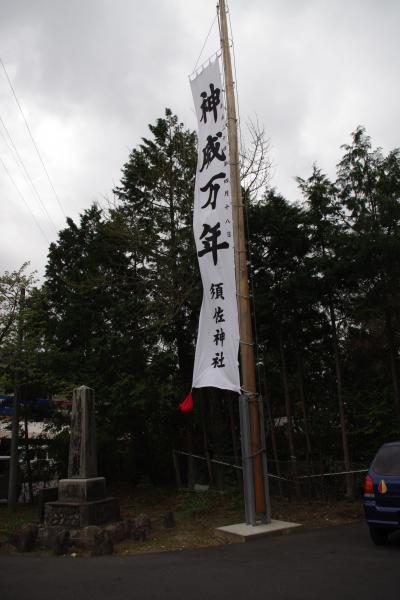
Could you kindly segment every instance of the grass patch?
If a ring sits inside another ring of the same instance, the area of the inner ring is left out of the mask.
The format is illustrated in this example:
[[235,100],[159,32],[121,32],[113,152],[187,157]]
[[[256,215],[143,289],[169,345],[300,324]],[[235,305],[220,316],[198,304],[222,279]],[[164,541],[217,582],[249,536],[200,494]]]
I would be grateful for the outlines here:
[[13,532],[24,524],[30,523],[38,521],[37,507],[33,507],[26,505],[19,505],[15,514],[8,510],[7,504],[0,504],[0,553],[8,552],[12,548],[9,544],[9,540]]
[[181,513],[189,517],[210,515],[216,511],[225,510],[232,511],[241,510],[243,503],[241,496],[237,490],[233,489],[223,493],[212,490],[201,492],[197,492],[189,490],[181,492],[177,498],[176,511]]
[[[114,553],[121,555],[127,555],[220,545],[221,541],[215,535],[215,527],[242,522],[244,518],[243,500],[241,490],[234,488],[223,493],[213,490],[201,492],[171,488],[115,486],[110,490],[110,495],[117,497],[120,502],[122,519],[133,521],[140,513],[146,513],[151,519],[152,529],[145,541],[127,540],[115,546]],[[344,501],[330,502],[289,501],[285,498],[272,497],[272,518],[300,523],[305,527],[324,527],[358,521],[363,518],[361,501],[348,502]],[[15,516],[9,512],[6,505],[0,505],[0,553],[14,553],[15,549],[7,543],[10,536],[15,529],[26,523],[38,521],[36,507],[20,506]],[[171,510],[174,514],[176,526],[172,528],[164,528],[164,517]]]

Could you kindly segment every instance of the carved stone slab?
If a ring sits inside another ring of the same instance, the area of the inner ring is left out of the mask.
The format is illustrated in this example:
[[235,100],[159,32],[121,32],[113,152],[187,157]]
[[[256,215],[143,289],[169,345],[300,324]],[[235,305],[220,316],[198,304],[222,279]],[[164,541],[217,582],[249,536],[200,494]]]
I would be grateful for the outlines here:
[[82,479],[95,478],[97,475],[96,436],[94,390],[86,386],[82,386],[75,389],[73,393],[71,419],[71,430],[69,451],[68,478],[84,478]]
[[62,502],[76,502],[91,501],[103,499],[106,497],[106,486],[104,477],[96,477],[98,478],[82,479],[77,478],[71,479],[60,479],[58,486],[58,500]]
[[49,526],[61,526],[67,529],[77,529],[92,525],[98,525],[118,521],[120,517],[119,504],[116,498],[106,497],[106,491],[105,478],[97,476],[96,437],[94,391],[85,385],[75,389],[73,393],[71,420],[71,429],[69,453],[68,479],[59,480],[58,493],[58,500],[54,502],[46,502],[44,509],[44,523]]
[[118,521],[120,518],[119,504],[117,499],[112,497],[101,500],[86,502],[50,502],[45,504],[45,521],[46,525],[59,525],[65,528],[77,529],[91,525],[101,525],[106,523]]

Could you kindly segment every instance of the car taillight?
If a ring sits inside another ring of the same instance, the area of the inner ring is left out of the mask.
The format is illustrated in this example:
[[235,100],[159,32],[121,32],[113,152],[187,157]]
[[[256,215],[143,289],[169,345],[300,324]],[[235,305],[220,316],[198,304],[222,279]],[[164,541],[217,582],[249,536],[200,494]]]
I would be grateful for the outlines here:
[[364,484],[363,488],[364,494],[373,494],[373,481],[370,475],[367,474],[364,480]]

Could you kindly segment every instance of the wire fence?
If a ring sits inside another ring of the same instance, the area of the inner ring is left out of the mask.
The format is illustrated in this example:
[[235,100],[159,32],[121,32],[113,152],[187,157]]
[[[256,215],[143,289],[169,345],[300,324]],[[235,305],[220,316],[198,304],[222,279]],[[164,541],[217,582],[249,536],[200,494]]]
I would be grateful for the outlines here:
[[[289,499],[300,498],[325,501],[344,498],[346,494],[346,477],[350,476],[355,497],[361,495],[364,476],[368,469],[364,464],[353,464],[351,470],[345,470],[343,463],[339,461],[322,462],[318,461],[299,461],[269,461],[268,466],[269,471],[267,475],[271,495],[285,497]],[[231,456],[205,456],[174,450],[173,459],[176,481],[178,488],[189,488],[201,491],[212,488],[225,491],[235,486],[242,485],[242,466],[241,461]]]

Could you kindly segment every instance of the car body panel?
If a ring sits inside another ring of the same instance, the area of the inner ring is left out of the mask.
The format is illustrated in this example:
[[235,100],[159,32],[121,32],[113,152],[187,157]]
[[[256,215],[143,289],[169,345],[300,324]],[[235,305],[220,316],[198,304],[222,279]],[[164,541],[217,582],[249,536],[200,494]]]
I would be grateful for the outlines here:
[[400,442],[394,442],[382,445],[379,449],[369,470],[368,474],[373,483],[373,492],[364,494],[363,504],[367,522],[370,526],[381,527],[392,530],[400,528]]

